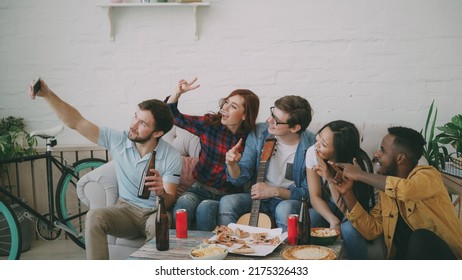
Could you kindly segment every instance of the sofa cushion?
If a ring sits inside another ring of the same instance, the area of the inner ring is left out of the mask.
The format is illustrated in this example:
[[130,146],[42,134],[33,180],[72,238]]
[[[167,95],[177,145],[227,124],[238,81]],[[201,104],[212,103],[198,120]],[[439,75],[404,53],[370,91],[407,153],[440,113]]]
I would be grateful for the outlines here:
[[198,158],[194,157],[184,157],[183,155],[182,171],[180,176],[180,180],[179,185],[177,191],[177,197],[187,190],[191,187],[195,180],[194,180],[192,172],[193,172],[194,168],[198,161]]
[[200,141],[199,137],[183,129],[176,126],[173,126],[171,130],[165,134],[162,138],[165,141],[169,143],[183,156],[195,157],[199,157],[199,153],[201,148],[200,145]]

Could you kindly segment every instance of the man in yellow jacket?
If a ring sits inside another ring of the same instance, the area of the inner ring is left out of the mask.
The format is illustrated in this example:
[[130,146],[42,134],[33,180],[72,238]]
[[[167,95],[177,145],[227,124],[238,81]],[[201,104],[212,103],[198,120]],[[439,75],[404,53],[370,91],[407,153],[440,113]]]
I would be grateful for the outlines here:
[[[438,170],[430,166],[417,166],[418,162],[422,155],[425,141],[421,134],[412,129],[403,127],[391,127],[383,139],[379,150],[374,154],[374,161],[380,166],[376,174],[369,173],[362,171],[356,163],[351,164],[343,163],[330,163],[338,172],[334,182],[345,199],[348,209],[347,217],[358,231],[367,239],[372,240],[383,235],[389,259],[462,259],[462,226],[457,217],[456,213]],[[380,199],[376,206],[368,214],[357,201],[352,189],[352,184],[355,180],[364,182],[380,190]]]

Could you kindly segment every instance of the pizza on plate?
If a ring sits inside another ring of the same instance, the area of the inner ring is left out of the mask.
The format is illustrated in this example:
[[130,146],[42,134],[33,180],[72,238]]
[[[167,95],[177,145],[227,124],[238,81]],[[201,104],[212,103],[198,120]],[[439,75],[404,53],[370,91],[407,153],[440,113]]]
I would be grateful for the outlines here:
[[250,236],[250,233],[241,229],[238,226],[235,230],[236,236],[239,238],[246,238]]
[[221,226],[216,226],[216,227],[213,231],[213,233],[217,234],[217,235],[224,232],[225,233],[230,234],[228,235],[233,235],[234,233],[234,231],[230,228],[224,225],[219,225]]
[[245,244],[244,244],[238,248],[234,249],[232,252],[232,253],[239,254],[251,254],[255,253],[255,249]]
[[298,246],[294,246],[287,249],[282,252],[282,258],[289,260],[335,260],[336,256],[335,252],[331,249],[323,246],[309,245],[302,245]]

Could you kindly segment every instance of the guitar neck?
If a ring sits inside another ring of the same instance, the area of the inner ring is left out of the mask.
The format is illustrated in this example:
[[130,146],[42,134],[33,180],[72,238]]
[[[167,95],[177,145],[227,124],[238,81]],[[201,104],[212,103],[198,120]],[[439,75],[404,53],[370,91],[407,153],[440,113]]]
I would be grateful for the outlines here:
[[[255,198],[252,202],[252,204],[249,221],[249,226],[253,226],[257,228],[258,224],[260,205],[260,200]],[[259,165],[257,176],[257,184],[258,182],[262,182],[264,181],[264,177],[266,166],[267,161],[261,161]]]
[[264,182],[265,168],[266,170],[267,161],[261,161],[259,165],[258,171],[257,174],[257,180],[256,178],[257,183],[262,182]]

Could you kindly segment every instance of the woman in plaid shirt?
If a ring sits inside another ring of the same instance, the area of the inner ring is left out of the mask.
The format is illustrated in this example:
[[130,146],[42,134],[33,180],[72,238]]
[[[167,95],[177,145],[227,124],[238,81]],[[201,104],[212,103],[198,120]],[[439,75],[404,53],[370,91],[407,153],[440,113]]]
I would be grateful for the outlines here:
[[178,109],[178,101],[181,95],[200,86],[195,78],[190,82],[183,80],[179,81],[177,92],[166,99],[174,116],[174,124],[186,130],[200,138],[201,149],[198,162],[193,171],[195,182],[190,189],[181,195],[175,205],[174,212],[178,209],[186,209],[188,213],[188,228],[191,228],[192,221],[196,219],[196,230],[210,231],[215,229],[219,202],[224,195],[243,192],[242,186],[235,186],[227,181],[225,158],[227,151],[237,144],[241,138],[244,142],[250,132],[255,131],[257,117],[259,110],[259,97],[251,91],[246,89],[236,89],[225,98],[221,99],[219,104],[220,110],[216,113],[209,113],[202,116],[194,116],[182,114]]

